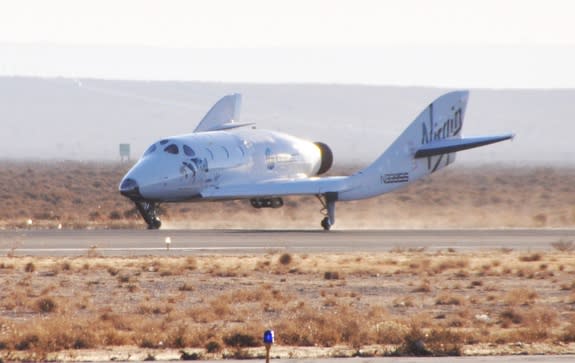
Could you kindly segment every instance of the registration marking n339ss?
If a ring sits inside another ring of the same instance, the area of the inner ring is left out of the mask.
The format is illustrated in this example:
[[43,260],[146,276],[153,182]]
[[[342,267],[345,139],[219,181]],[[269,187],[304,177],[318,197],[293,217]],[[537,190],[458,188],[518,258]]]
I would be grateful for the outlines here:
[[380,178],[381,183],[385,184],[400,183],[404,183],[409,181],[409,173],[407,172],[404,172],[400,173],[393,173],[385,174],[382,176]]

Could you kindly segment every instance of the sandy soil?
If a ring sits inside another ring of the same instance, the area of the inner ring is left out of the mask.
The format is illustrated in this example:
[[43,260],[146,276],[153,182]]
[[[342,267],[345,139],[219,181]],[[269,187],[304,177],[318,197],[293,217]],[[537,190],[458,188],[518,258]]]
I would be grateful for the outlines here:
[[[500,167],[465,168],[456,165],[398,191],[368,200],[342,203],[337,204],[337,228],[442,228],[575,227],[575,168],[531,167],[522,168]],[[54,162],[50,163],[16,162],[3,162],[0,168],[0,197],[4,204],[0,212],[0,228],[26,228],[29,219],[35,228],[99,228],[145,228],[132,203],[118,193],[117,188],[120,179],[130,166],[117,163]],[[164,226],[176,228],[319,228],[321,206],[314,197],[295,197],[285,199],[286,206],[279,209],[253,209],[247,201],[164,204],[161,209]],[[348,175],[357,168],[339,168],[330,173]]]
[[397,250],[378,254],[319,254],[291,255],[275,253],[264,255],[176,257],[103,258],[92,248],[83,257],[61,258],[1,257],[0,272],[3,287],[0,293],[0,357],[7,359],[94,359],[94,355],[120,359],[134,358],[149,354],[158,358],[185,352],[207,358],[262,356],[261,335],[268,328],[275,329],[278,346],[273,353],[282,357],[412,354],[419,340],[428,354],[464,354],[575,353],[575,257],[573,244],[566,243],[563,249],[537,253],[522,253],[506,250],[467,253],[448,251]]

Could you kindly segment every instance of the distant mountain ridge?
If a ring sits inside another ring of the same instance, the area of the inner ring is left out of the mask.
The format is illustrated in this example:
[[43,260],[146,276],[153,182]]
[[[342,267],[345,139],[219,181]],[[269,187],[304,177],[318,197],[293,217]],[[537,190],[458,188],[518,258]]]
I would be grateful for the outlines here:
[[[242,121],[256,122],[258,128],[268,128],[327,143],[334,151],[336,163],[366,164],[379,155],[432,100],[448,90],[435,88],[304,84],[234,84],[228,83],[136,81],[49,78],[0,77],[0,159],[41,159],[110,160],[119,159],[118,143],[131,143],[132,159],[138,158],[149,143],[166,136],[191,132],[202,117],[221,96],[235,92],[243,93]],[[575,157],[572,139],[575,132],[575,90],[472,90],[463,130],[466,135],[490,134],[511,131],[517,134],[516,140],[460,155],[461,159],[479,162],[507,162],[570,163]]]

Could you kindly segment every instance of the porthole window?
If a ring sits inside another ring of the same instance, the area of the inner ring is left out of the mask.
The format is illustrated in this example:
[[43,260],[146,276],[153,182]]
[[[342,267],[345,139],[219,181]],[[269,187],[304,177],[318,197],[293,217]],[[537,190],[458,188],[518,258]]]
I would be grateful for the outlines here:
[[195,153],[192,148],[186,145],[183,145],[183,151],[185,155],[191,157],[195,156]]
[[178,146],[174,144],[170,144],[163,150],[171,154],[177,155],[179,153],[179,149]]
[[145,151],[144,156],[148,155],[152,153],[157,149],[156,144],[153,144]]
[[171,140],[165,139],[163,140],[161,140],[160,143],[162,145],[168,144],[167,143]]

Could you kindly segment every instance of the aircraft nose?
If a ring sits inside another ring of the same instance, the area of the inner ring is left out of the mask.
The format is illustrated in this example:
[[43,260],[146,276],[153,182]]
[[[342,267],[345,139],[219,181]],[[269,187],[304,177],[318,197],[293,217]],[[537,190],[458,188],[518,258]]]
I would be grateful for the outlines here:
[[142,199],[142,195],[140,193],[139,186],[136,180],[135,180],[131,178],[125,178],[122,182],[119,189],[120,189],[120,193],[124,196],[134,200]]

